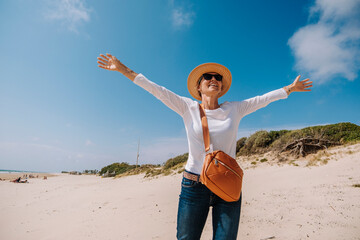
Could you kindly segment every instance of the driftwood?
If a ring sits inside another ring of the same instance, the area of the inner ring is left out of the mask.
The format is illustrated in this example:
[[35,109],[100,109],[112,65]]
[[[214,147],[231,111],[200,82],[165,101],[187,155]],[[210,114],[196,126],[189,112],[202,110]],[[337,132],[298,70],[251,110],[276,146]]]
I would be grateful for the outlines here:
[[108,169],[107,172],[102,175],[104,177],[115,177],[116,175],[115,171],[114,170],[111,174]]
[[281,152],[289,151],[289,153],[298,157],[301,156],[303,157],[311,153],[314,153],[320,150],[326,149],[331,146],[339,145],[339,143],[331,141],[325,139],[311,138],[301,138],[289,144],[282,149]]

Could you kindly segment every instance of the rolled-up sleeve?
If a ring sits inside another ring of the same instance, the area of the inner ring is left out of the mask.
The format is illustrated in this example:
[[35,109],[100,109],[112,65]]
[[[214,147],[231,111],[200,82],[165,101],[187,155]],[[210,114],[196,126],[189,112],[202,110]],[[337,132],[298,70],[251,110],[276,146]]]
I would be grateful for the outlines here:
[[238,113],[243,117],[257,110],[266,106],[270,103],[281,99],[285,99],[289,96],[288,95],[284,89],[280,87],[280,89],[275,90],[260,96],[258,96],[251,98],[238,102],[237,101],[237,105]]
[[193,101],[191,99],[184,97],[178,95],[169,90],[164,87],[160,86],[153,82],[149,80],[143,75],[140,73],[135,77],[134,82],[136,84],[144,89],[153,95],[161,101],[167,106],[178,114],[183,117],[184,115],[188,110],[188,105],[190,101]]

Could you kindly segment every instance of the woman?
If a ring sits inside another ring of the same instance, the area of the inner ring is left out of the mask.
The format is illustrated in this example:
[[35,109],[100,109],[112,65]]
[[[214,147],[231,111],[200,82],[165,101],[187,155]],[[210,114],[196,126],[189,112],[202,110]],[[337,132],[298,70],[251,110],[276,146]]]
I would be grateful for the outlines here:
[[[204,142],[198,102],[188,98],[179,96],[168,90],[150,81],[141,74],[136,73],[128,68],[113,56],[109,54],[105,55],[100,54],[98,58],[99,67],[108,70],[118,71],[152,94],[177,113],[183,118],[187,134],[189,149],[189,156],[185,168],[178,208],[177,225],[177,239],[200,239],[210,206],[212,206],[213,234],[213,239],[236,239],[240,217],[241,202],[242,196],[237,202],[226,202],[213,193],[199,181],[199,177],[205,156]],[[210,140],[213,150],[221,150],[234,158],[236,153],[236,135],[241,118],[274,101],[287,98],[290,93],[296,91],[300,92],[309,91],[312,86],[308,78],[299,82],[299,75],[292,84],[266,94],[242,101],[218,103],[218,98],[222,96],[229,90],[232,80],[230,71],[222,65],[214,63],[205,63],[195,68],[190,74],[187,82],[189,91],[192,96],[203,104],[207,118],[210,134]]]

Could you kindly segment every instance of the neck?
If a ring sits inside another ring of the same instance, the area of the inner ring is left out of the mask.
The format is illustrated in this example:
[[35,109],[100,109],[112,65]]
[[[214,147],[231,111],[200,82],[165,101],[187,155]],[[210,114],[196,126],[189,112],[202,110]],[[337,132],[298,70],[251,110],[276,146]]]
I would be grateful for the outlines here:
[[221,106],[218,103],[218,99],[219,98],[210,96],[202,95],[202,103],[204,108],[206,109],[213,110],[218,108]]

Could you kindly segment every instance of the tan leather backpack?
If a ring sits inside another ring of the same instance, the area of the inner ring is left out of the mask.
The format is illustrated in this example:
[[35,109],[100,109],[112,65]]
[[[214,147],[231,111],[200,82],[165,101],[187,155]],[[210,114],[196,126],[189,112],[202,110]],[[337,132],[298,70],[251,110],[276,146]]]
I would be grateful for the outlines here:
[[[237,164],[236,160],[221,150],[217,150],[206,154],[201,173],[200,178],[201,182],[215,194],[227,202],[231,202],[238,201],[240,197],[242,185],[243,171],[239,165]],[[206,153],[210,150],[210,139],[208,125],[206,115],[202,105],[199,104],[200,115],[202,124],[205,149]]]

